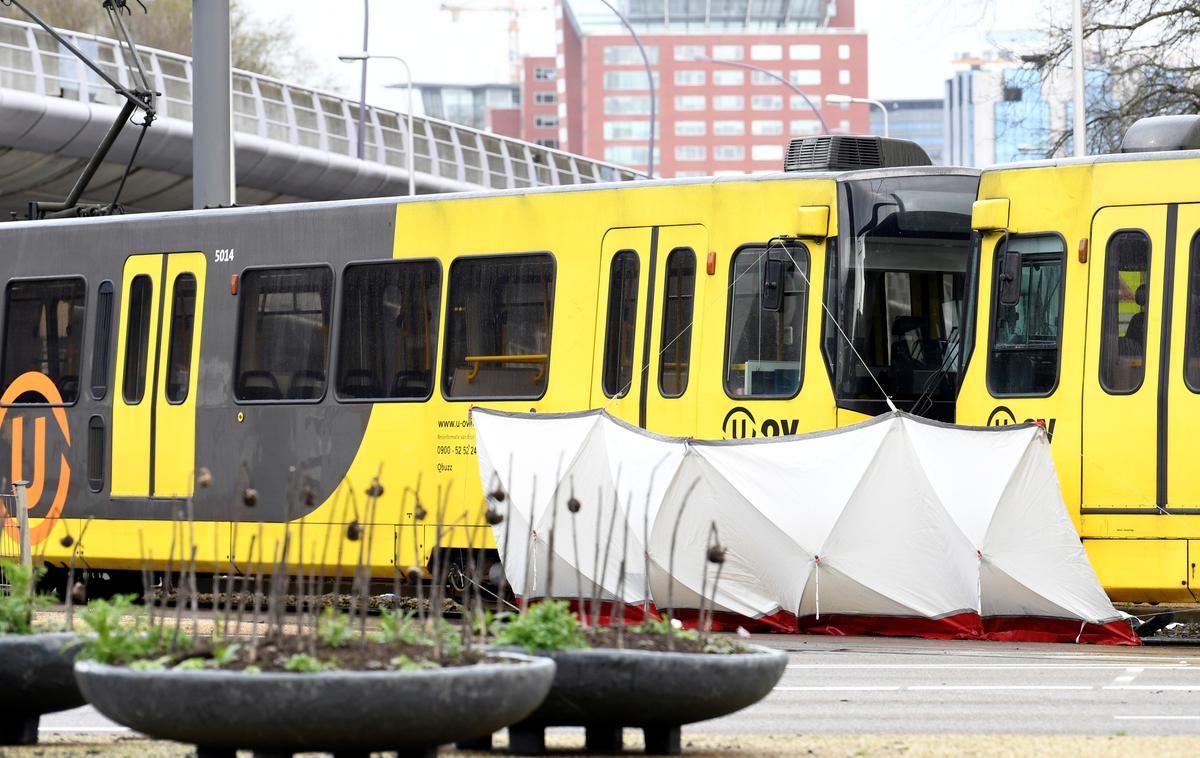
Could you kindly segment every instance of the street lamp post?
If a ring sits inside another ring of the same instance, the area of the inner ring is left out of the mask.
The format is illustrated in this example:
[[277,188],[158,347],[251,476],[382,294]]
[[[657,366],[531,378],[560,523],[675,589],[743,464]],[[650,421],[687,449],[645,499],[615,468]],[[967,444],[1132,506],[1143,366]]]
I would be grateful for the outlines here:
[[600,1],[614,13],[629,32],[639,51],[643,60],[647,76],[650,96],[650,116],[648,146],[647,175],[653,180],[654,168],[654,152],[656,117],[656,95],[653,78],[653,74],[648,56],[636,32],[622,13],[608,0]]
[[823,133],[829,133],[828,127],[820,110],[805,93],[792,83],[771,71],[764,68],[740,62],[715,59],[709,56],[695,56],[691,60],[710,63],[716,65],[734,67],[759,72],[785,85],[804,100],[816,116],[821,126]]
[[828,94],[825,98],[825,102],[831,104],[838,104],[855,103],[872,105],[881,109],[883,120],[883,137],[890,137],[889,120],[889,115],[886,106],[881,102],[875,99],[852,97],[847,95],[835,94]]
[[[404,68],[407,80],[407,125],[406,166],[408,177],[408,196],[415,195],[413,115],[413,80],[408,63],[402,58],[392,55],[372,54],[363,50],[363,52],[338,55],[340,61],[347,62],[362,61],[365,68],[366,62],[371,59],[384,59],[399,62]],[[363,157],[363,148],[365,135],[364,126],[365,102],[360,104],[359,117],[359,158]]]

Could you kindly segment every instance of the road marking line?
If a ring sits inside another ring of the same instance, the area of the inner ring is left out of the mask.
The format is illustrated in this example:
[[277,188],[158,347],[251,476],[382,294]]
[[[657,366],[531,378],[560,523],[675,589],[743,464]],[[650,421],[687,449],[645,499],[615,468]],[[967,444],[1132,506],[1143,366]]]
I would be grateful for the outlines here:
[[1105,686],[1101,689],[1108,690],[1137,691],[1200,691],[1200,683],[1189,685],[1133,685],[1125,684]]
[[1200,715],[1115,715],[1113,718],[1117,720],[1200,720]]
[[116,726],[52,726],[50,727],[39,727],[39,732],[53,732],[74,733],[91,732],[102,733],[131,732],[132,730],[126,727]]
[[787,692],[844,692],[861,691],[865,692],[880,691],[898,691],[902,688],[898,686],[777,686],[773,690]]
[[873,669],[888,670],[1012,670],[1104,670],[1121,669],[1140,672],[1146,669],[1162,669],[1175,670],[1196,668],[1187,664],[1169,664],[1159,665],[1147,664],[1140,668],[1131,668],[1123,664],[1112,664],[874,664],[789,664],[786,669],[807,670],[869,670]]
[[1094,690],[1094,686],[1088,685],[912,685],[904,688],[911,691],[990,691],[1031,690],[1040,691],[1049,690]]
[[1116,677],[1111,684],[1116,685],[1129,684],[1140,674],[1146,669],[1143,667],[1131,667],[1126,669],[1125,673]]

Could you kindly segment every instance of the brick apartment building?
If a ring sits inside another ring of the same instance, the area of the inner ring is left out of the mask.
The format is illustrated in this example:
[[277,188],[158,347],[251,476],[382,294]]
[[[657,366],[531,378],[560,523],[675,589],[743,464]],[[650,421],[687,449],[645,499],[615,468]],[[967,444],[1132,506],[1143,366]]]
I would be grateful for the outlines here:
[[[727,63],[749,64],[785,77],[820,108],[830,131],[866,133],[869,129],[868,105],[824,105],[826,93],[867,96],[867,37],[854,29],[854,0],[709,0],[683,3],[658,0],[623,0],[619,6],[638,32],[652,65],[658,105],[654,174],[668,177],[780,170],[789,138],[821,132],[820,122],[804,98],[771,77]],[[648,152],[650,98],[643,60],[627,31],[599,0],[556,0],[557,55],[555,63],[558,146],[566,150],[645,170]],[[550,121],[523,86],[524,127],[530,128],[530,114],[536,113],[539,133]],[[546,80],[530,77],[531,64],[527,62],[525,85],[542,86]],[[545,76],[545,62],[534,64]],[[535,140],[533,131],[521,135]]]

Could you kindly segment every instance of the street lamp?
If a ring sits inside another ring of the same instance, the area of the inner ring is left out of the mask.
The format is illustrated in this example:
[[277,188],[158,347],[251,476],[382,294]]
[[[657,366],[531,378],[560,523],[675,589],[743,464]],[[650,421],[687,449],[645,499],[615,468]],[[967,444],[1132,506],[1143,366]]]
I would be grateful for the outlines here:
[[720,60],[704,55],[692,57],[692,61],[707,62],[716,65],[735,67],[759,72],[785,85],[805,101],[816,116],[821,126],[823,133],[828,133],[829,129],[820,110],[805,93],[789,81],[769,70],[753,65],[735,61]]
[[654,151],[656,116],[656,105],[655,100],[656,96],[652,71],[648,56],[635,30],[623,14],[608,0],[599,0],[614,13],[629,32],[642,57],[648,80],[650,109],[650,118],[649,127],[647,171],[649,178],[653,179],[654,169]]
[[[408,196],[415,196],[414,154],[413,117],[413,80],[409,66],[405,60],[397,56],[377,54],[372,54],[365,51],[361,52],[339,55],[339,60],[346,62],[362,61],[365,69],[366,61],[373,59],[384,59],[396,61],[403,65],[407,79],[407,131],[406,164],[408,176]],[[365,89],[359,105],[359,143],[360,149],[359,158],[363,157],[362,149],[365,137],[364,127],[365,115]]]
[[853,97],[847,95],[835,94],[828,94],[825,98],[825,102],[831,104],[842,104],[855,103],[872,105],[881,109],[883,117],[883,125],[884,137],[890,136],[889,123],[889,115],[886,106],[881,102],[873,99]]

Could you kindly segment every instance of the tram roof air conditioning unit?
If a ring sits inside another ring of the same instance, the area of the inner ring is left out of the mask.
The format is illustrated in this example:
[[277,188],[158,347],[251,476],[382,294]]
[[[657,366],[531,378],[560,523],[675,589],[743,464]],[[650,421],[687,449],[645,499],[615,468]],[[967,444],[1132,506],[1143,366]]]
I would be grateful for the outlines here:
[[932,161],[924,149],[912,141],[874,136],[823,135],[794,139],[790,141],[783,170],[790,172],[805,171],[844,171],[866,169],[931,165]]
[[1124,135],[1120,148],[1120,153],[1132,153],[1160,151],[1200,149],[1200,115],[1174,115],[1142,118],[1135,122]]

